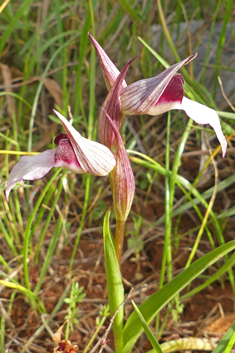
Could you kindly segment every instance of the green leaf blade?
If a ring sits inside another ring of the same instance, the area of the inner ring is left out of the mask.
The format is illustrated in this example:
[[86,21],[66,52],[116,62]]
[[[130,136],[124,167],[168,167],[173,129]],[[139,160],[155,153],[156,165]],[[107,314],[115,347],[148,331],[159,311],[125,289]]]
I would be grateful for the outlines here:
[[222,339],[221,340],[217,346],[213,351],[212,353],[229,353],[231,350],[235,341],[235,322],[229,329]]
[[163,352],[158,342],[150,329],[143,316],[134,302],[133,300],[132,302],[133,306],[136,313],[137,314],[140,321],[147,336],[150,342],[153,347],[154,351],[158,353],[163,353]]

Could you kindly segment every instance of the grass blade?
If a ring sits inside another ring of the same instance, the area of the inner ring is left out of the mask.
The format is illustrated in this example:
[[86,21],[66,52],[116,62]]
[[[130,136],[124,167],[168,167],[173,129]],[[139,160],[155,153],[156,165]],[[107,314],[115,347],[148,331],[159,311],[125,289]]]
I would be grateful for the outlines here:
[[140,321],[147,336],[150,342],[153,347],[155,352],[159,353],[163,353],[163,352],[159,344],[154,336],[152,332],[148,326],[143,316],[134,302],[133,300],[132,302],[133,306],[136,313],[137,314]]
[[32,109],[29,126],[28,146],[28,151],[31,151],[32,147],[32,140],[34,121],[36,113],[37,105],[42,87],[43,86],[43,82],[54,60],[59,53],[70,43],[76,38],[80,35],[78,34],[80,33],[76,34],[56,50],[51,57],[47,64],[40,81],[36,92],[33,104]]
[[4,33],[1,37],[0,46],[0,58],[2,53],[2,52],[7,41],[10,36],[11,33],[14,29],[19,19],[25,11],[25,10],[29,8],[31,3],[34,1],[32,0],[25,0],[21,5],[19,9],[16,14],[15,13],[11,20],[11,21],[8,26]]
[[184,295],[179,299],[182,301],[187,298],[188,298],[204,289],[211,284],[217,280],[227,271],[234,265],[235,261],[235,253],[233,254],[232,254],[230,258],[226,259],[225,263],[224,264],[221,268],[219,268],[217,272],[206,281],[202,284]]
[[222,339],[221,340],[215,349],[214,349],[212,353],[229,353],[233,347],[233,345],[235,341],[235,322],[229,329]]
[[138,24],[140,21],[140,19],[137,14],[136,11],[133,10],[130,4],[131,3],[129,3],[125,0],[119,0],[120,3],[126,13]]

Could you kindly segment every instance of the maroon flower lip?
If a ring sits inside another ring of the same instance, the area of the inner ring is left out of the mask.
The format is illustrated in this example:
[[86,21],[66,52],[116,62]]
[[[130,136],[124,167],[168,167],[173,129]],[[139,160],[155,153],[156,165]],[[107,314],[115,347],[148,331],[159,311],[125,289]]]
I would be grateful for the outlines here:
[[181,74],[175,74],[165,89],[163,93],[160,97],[156,104],[167,103],[175,102],[176,101],[181,103],[184,95],[184,91],[183,86],[184,80]]
[[82,170],[81,166],[78,161],[72,145],[68,137],[68,135],[64,134],[59,134],[55,139],[54,141],[57,146],[56,151],[54,157],[56,167],[57,166],[63,167],[75,172],[76,173],[79,169]]

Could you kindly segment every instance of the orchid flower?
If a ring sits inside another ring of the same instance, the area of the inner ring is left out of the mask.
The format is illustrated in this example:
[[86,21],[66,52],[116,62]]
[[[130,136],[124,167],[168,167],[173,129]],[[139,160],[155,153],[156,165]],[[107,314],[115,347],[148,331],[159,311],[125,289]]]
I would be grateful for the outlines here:
[[[212,126],[222,147],[222,156],[225,156],[227,146],[227,142],[222,130],[218,114],[212,109],[189,99],[184,96],[184,92],[183,85],[184,81],[182,75],[176,73],[179,69],[197,56],[197,54],[195,54],[170,67],[160,74],[152,78],[140,80],[127,86],[124,81],[120,95],[121,105],[123,113],[131,115],[138,115],[143,114],[156,115],[161,114],[170,110],[176,109],[184,110],[187,115],[199,124],[208,124]],[[88,34],[98,54],[107,88],[110,89],[113,85],[119,73],[118,69],[114,65],[97,41],[89,34]]]
[[116,164],[116,160],[112,152],[105,146],[97,142],[89,140],[81,136],[77,130],[71,125],[65,117],[55,110],[54,111],[65,128],[67,134],[59,134],[54,141],[57,146],[55,149],[45,151],[39,154],[32,156],[24,156],[20,158],[18,163],[14,166],[9,175],[6,187],[6,198],[9,199],[9,193],[16,183],[22,180],[36,180],[41,178],[50,171],[52,167],[63,167],[78,174],[86,173],[98,176],[104,176],[110,173]]

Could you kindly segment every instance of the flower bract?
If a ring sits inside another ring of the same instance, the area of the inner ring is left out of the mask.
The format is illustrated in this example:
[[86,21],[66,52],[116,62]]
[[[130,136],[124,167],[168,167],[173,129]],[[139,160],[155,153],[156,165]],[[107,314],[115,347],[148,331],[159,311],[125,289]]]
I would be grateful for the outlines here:
[[[94,46],[97,53],[98,54],[102,70],[103,75],[107,89],[110,90],[113,85],[115,82],[120,72],[108,56],[104,50],[91,34],[92,33],[88,33],[88,36]],[[122,88],[126,87],[127,85],[124,79],[122,83]]]
[[110,173],[110,180],[112,191],[113,199],[113,203],[117,220],[126,221],[131,208],[134,197],[135,191],[135,181],[133,171],[131,166],[130,161],[120,134],[118,130],[112,120],[110,116],[104,110],[105,115],[113,129],[115,135],[116,143],[116,165],[114,169]]

